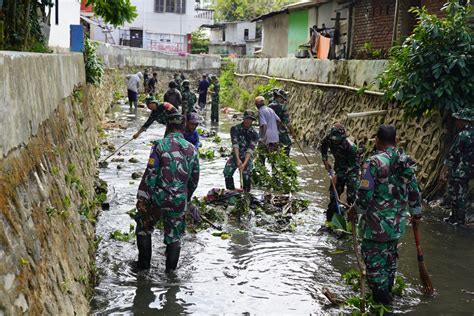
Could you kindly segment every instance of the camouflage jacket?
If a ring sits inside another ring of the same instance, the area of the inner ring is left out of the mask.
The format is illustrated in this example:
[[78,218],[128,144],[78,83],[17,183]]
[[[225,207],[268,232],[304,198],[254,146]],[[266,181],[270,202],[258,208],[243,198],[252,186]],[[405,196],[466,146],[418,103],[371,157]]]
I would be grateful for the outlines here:
[[255,149],[257,145],[259,137],[258,134],[253,127],[247,128],[249,129],[244,128],[243,123],[236,125],[231,128],[231,140],[233,148],[239,148],[240,159],[242,160],[245,158],[245,154],[248,153],[252,156]]
[[170,133],[162,139],[154,142],[151,152],[146,170],[142,178],[137,195],[137,199],[147,205],[151,205],[162,212],[167,211],[176,212],[176,214],[184,212],[187,204],[198,185],[200,168],[197,150],[192,144],[185,140],[181,133]]
[[182,101],[183,107],[188,113],[194,111],[194,106],[197,100],[195,93],[187,89],[188,90],[184,90],[182,94]]
[[219,99],[220,85],[219,83],[214,83],[212,86],[212,101],[217,101],[218,103]]
[[465,178],[469,179],[474,177],[474,126],[470,126],[459,133],[456,137],[449,151],[449,153],[444,163],[449,167],[449,175],[454,178]]
[[358,171],[360,167],[359,156],[357,145],[350,140],[346,138],[339,144],[332,140],[328,134],[321,142],[320,149],[322,156],[322,161],[328,161],[329,157],[328,152],[329,148],[335,160],[334,168],[337,176],[344,176],[349,173]]
[[421,196],[415,176],[416,169],[415,162],[401,150],[392,147],[369,158],[364,165],[364,170],[357,196],[355,204],[357,213],[362,215],[360,222],[360,232],[365,239],[382,242],[399,239],[404,234],[406,219],[408,214],[415,215],[421,214]]
[[154,121],[158,122],[158,123],[166,125],[169,115],[178,113],[178,112],[174,106],[169,106],[168,104],[160,103],[162,104],[158,105],[157,109],[152,111],[149,117],[143,126],[143,129],[147,129],[151,126]]
[[284,144],[285,145],[291,145],[291,139],[289,135],[287,126],[290,124],[290,118],[287,105],[283,103],[280,103],[274,100],[269,105],[270,108],[274,110],[274,111],[280,119],[282,123],[282,124],[279,128],[279,135],[280,143]]

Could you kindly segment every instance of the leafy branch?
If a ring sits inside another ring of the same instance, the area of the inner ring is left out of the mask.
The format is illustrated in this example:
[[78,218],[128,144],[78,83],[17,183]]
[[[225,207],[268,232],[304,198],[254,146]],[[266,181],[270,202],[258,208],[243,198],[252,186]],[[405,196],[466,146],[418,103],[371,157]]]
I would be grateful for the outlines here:
[[406,117],[418,117],[422,115],[429,115],[435,111],[443,112],[454,112],[463,108],[472,107],[472,101],[474,97],[474,60],[473,56],[474,42],[474,36],[467,23],[472,9],[470,5],[462,5],[456,0],[451,0],[441,9],[446,13],[446,17],[442,18],[429,14],[425,8],[413,8],[409,11],[416,15],[419,22],[412,35],[407,38],[401,46],[394,47],[391,51],[391,57],[388,67],[381,76],[381,86],[386,88],[386,97],[391,101],[399,101],[403,107]]

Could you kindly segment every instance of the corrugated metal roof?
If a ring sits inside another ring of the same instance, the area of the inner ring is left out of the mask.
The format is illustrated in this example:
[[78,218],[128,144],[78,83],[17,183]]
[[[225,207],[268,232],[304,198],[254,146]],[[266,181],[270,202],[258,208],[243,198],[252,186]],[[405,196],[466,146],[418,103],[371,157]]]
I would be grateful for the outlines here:
[[314,6],[316,6],[331,2],[333,0],[306,0],[304,1],[303,1],[292,4],[285,6],[282,10],[270,12],[266,14],[262,15],[251,20],[251,22],[253,22],[261,20],[277,15],[286,13],[286,14],[292,11],[303,9]]

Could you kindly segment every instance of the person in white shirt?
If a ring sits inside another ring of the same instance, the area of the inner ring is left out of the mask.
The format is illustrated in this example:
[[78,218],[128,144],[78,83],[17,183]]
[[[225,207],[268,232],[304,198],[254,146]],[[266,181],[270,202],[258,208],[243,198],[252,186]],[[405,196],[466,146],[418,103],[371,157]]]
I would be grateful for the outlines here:
[[137,72],[139,73],[127,75],[126,77],[128,80],[127,85],[128,101],[129,99],[130,110],[132,110],[132,105],[134,105],[136,111],[138,107],[138,97],[140,82],[142,78],[143,80],[143,75],[141,72]]
[[260,141],[270,152],[278,148],[279,138],[278,126],[281,124],[280,118],[277,116],[273,109],[269,108],[265,103],[265,98],[261,96],[257,96],[255,100],[255,104],[259,112],[260,139]]

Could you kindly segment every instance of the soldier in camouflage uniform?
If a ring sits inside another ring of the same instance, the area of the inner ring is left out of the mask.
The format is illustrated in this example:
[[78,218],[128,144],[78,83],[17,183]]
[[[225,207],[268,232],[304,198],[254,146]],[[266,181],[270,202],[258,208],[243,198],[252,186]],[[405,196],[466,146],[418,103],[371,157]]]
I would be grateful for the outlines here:
[[355,203],[348,213],[349,220],[355,219],[357,214],[360,215],[359,233],[362,238],[361,251],[367,270],[367,280],[372,292],[375,301],[387,305],[391,304],[393,299],[391,293],[394,283],[397,266],[397,245],[405,230],[405,225],[409,213],[412,223],[418,225],[421,217],[421,196],[415,176],[416,169],[414,161],[400,149],[395,148],[396,138],[396,131],[394,127],[389,125],[381,125],[378,130],[376,139],[377,153],[369,158],[364,165],[363,174]]
[[195,93],[190,90],[190,84],[188,80],[184,80],[182,84],[182,109],[183,115],[187,116],[187,113],[196,112],[194,108],[195,104],[197,100]]
[[[359,172],[359,158],[357,145],[347,138],[345,127],[341,123],[336,123],[330,130],[328,135],[321,141],[320,150],[322,155],[322,159],[326,169],[333,178],[336,184],[336,189],[339,197],[344,191],[345,187],[347,187],[346,195],[348,204],[352,204],[355,200],[358,186]],[[330,192],[330,202],[326,214],[327,221],[330,222],[337,210],[336,197],[331,183],[329,190]],[[328,149],[334,157],[335,162],[334,166],[335,174],[329,160]]]
[[233,155],[228,160],[224,169],[224,176],[227,190],[235,190],[233,175],[237,168],[242,171],[243,179],[243,188],[245,192],[250,192],[251,186],[251,177],[253,166],[253,153],[257,144],[259,136],[252,126],[252,122],[256,120],[255,112],[248,110],[244,112],[244,118],[242,123],[234,126],[231,129],[231,138],[233,151]]
[[219,120],[219,98],[220,86],[217,77],[213,75],[211,78],[212,86],[211,110],[211,122],[216,122],[216,124]]
[[[138,132],[133,135],[133,139],[139,138],[140,134],[147,130],[155,121],[161,124],[167,125],[167,120],[170,115],[178,114],[177,109],[171,104],[167,102],[161,103],[157,100],[152,97],[146,99],[147,108],[152,111],[148,119],[140,129]],[[165,135],[167,134],[165,131]]]
[[291,150],[292,142],[290,137],[290,133],[293,134],[292,128],[291,128],[287,102],[288,97],[286,92],[282,89],[277,89],[279,90],[274,91],[274,97],[273,101],[269,105],[269,107],[274,110],[274,111],[280,119],[282,124],[279,127],[279,142],[284,149],[287,156],[289,156]]
[[176,269],[180,253],[180,241],[185,231],[185,220],[184,216],[199,180],[199,162],[197,150],[193,145],[184,139],[183,135],[185,119],[182,115],[176,114],[168,119],[167,127],[169,134],[162,139],[154,142],[146,169],[139,187],[137,198],[137,226],[136,230],[137,240],[137,246],[139,251],[138,268],[145,269],[150,267],[152,244],[151,237],[156,223],[161,219],[164,226],[164,242],[166,246],[166,272]]
[[176,73],[173,76],[173,80],[176,84],[176,88],[181,94],[182,92],[182,83],[183,81],[180,76]]
[[445,167],[442,173],[444,179],[448,178],[448,193],[451,199],[451,207],[452,215],[444,220],[455,225],[465,225],[466,204],[469,180],[474,177],[474,110],[469,109],[465,109],[453,114],[453,117],[456,118],[456,128],[459,132],[450,148],[448,156],[445,161]]

